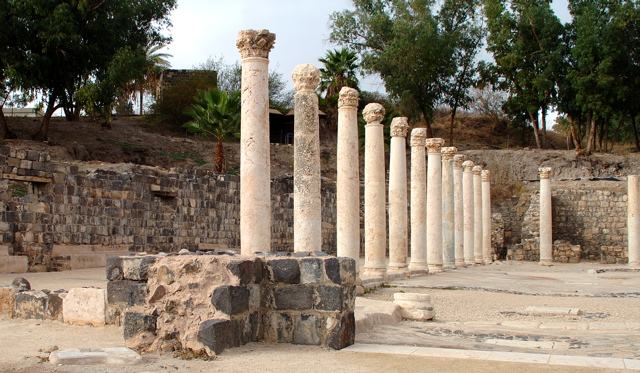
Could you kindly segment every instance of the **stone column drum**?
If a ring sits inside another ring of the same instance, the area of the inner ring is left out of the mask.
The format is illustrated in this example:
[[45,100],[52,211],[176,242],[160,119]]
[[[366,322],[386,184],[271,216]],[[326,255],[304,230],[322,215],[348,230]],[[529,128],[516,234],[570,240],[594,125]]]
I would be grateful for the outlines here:
[[483,232],[482,227],[482,183],[481,178],[482,166],[473,166],[473,182],[474,204],[474,258],[476,264],[483,264],[483,255],[482,236]]
[[628,264],[631,266],[640,266],[640,176],[636,175],[628,175],[628,222],[627,226],[628,236]]
[[387,240],[386,225],[385,171],[384,148],[384,134],[381,122],[384,118],[385,110],[383,106],[377,103],[370,103],[363,109],[363,115],[366,122],[365,129],[365,162],[364,169],[365,189],[364,194],[365,210],[364,214],[365,256],[364,276],[386,276],[386,262],[385,255]]
[[426,253],[426,161],[425,150],[426,128],[416,128],[412,130],[410,142],[411,148],[411,250],[411,256],[409,266],[409,270],[413,273],[424,273],[428,272]]
[[463,170],[462,166],[465,156],[460,154],[456,154],[453,159],[453,170],[454,206],[454,242],[455,262],[456,266],[466,267],[464,256],[464,220],[463,197]]
[[275,35],[267,30],[244,30],[239,32],[236,44],[242,57],[241,129],[240,190],[240,220],[241,254],[246,255],[261,251],[271,251],[270,151],[269,130],[268,55],[275,42]]
[[491,264],[493,261],[491,243],[491,236],[492,232],[491,221],[491,208],[490,185],[490,170],[483,170],[481,174],[482,184],[482,238],[483,256],[484,264]]
[[322,240],[321,225],[322,221],[321,210],[321,189],[320,166],[319,133],[318,98],[316,92],[320,79],[320,72],[313,64],[300,64],[293,70],[292,77],[295,91],[294,129],[294,252],[305,252],[322,251]]
[[442,175],[441,147],[446,142],[441,138],[429,138],[425,140],[428,151],[427,186],[427,260],[429,271],[434,272],[441,271],[443,263],[442,252],[443,243],[442,238],[442,183],[441,179]]
[[337,153],[337,220],[336,224],[337,236],[337,257],[349,257],[356,260],[356,272],[359,272],[360,238],[360,187],[359,164],[359,148],[357,111],[359,99],[359,93],[355,88],[343,87],[340,92],[338,103],[338,130]]
[[473,177],[473,172],[474,162],[469,160],[463,162],[463,206],[464,210],[463,214],[464,220],[464,258],[467,265],[475,265],[474,254],[474,200]]
[[408,230],[407,192],[406,139],[407,133],[409,129],[408,118],[404,117],[397,117],[392,120],[391,127],[390,161],[389,164],[389,262],[388,275],[393,274],[404,274],[407,270]]
[[539,167],[540,179],[540,235],[539,239],[540,251],[540,265],[551,265],[553,261],[552,228],[552,205],[551,196],[550,175],[553,168],[547,167]]
[[443,266],[446,268],[455,268],[455,234],[454,230],[455,226],[454,211],[454,201],[453,158],[457,150],[455,147],[444,147],[441,149],[442,159],[442,224],[443,246]]

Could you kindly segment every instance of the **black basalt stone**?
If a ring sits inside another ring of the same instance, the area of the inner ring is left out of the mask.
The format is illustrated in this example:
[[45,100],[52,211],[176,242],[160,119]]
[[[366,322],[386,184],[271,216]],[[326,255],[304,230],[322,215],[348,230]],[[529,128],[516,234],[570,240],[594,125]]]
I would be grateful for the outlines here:
[[274,293],[275,305],[277,310],[310,310],[313,306],[313,286],[307,285],[290,285],[286,286],[276,286],[274,289]]
[[155,334],[156,328],[157,317],[155,316],[140,313],[126,312],[124,315],[124,336],[125,340],[129,339],[143,332],[150,332]]
[[349,313],[344,315],[340,315],[339,320],[331,330],[329,330],[324,343],[328,347],[338,350],[351,345],[355,342],[355,321],[354,312]]
[[298,261],[295,259],[280,259],[276,260],[268,260],[267,265],[271,270],[271,276],[270,280],[275,283],[298,284],[300,281],[300,270]]
[[337,284],[341,284],[340,267],[340,262],[336,257],[330,258],[324,260],[325,270],[327,276],[333,283]]
[[197,339],[212,350],[217,354],[221,353],[225,349],[240,346],[240,334],[237,327],[237,323],[233,320],[219,319],[211,319],[200,324]]
[[249,310],[249,290],[243,286],[236,286],[224,285],[216,288],[213,293],[211,299],[211,303],[216,309],[229,315],[235,315]]
[[315,309],[323,311],[342,311],[344,303],[344,292],[342,286],[327,286],[321,285],[317,287],[316,294]]
[[310,257],[301,259],[300,264],[300,273],[301,271],[300,282],[303,284],[317,283],[321,283],[323,279],[323,260],[319,258]]

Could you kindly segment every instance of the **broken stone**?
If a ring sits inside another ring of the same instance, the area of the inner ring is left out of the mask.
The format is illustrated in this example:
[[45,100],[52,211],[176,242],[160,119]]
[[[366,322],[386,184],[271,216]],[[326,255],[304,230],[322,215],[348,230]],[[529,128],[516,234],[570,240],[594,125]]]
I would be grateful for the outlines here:
[[10,287],[0,287],[0,318],[9,318],[13,317],[14,308],[15,302],[15,296],[17,292],[17,289]]
[[11,286],[17,289],[18,290],[31,290],[31,286],[28,280],[22,277],[18,277],[13,280]]
[[163,265],[161,266],[160,266],[158,270],[157,275],[158,282],[160,282],[169,285],[173,283],[175,278],[174,272],[170,270],[167,266]]
[[431,296],[427,294],[413,293],[394,293],[394,303],[399,306],[403,319],[406,319],[420,321],[426,321],[435,318],[435,313],[431,301]]
[[13,318],[32,319],[44,319],[47,305],[48,295],[42,291],[32,290],[28,290],[24,291],[21,291],[16,295]]
[[128,280],[141,281],[146,281],[148,278],[148,274],[149,268],[155,261],[157,257],[126,257],[122,258],[123,274],[124,279]]
[[46,318],[53,320],[63,321],[63,305],[64,297],[68,294],[63,290],[58,290],[51,293],[47,294],[48,297],[47,301]]
[[338,350],[351,345],[355,342],[355,316],[353,312],[349,312],[347,315],[339,314],[338,317],[331,317],[327,319],[327,329],[329,330],[324,344],[328,347]]

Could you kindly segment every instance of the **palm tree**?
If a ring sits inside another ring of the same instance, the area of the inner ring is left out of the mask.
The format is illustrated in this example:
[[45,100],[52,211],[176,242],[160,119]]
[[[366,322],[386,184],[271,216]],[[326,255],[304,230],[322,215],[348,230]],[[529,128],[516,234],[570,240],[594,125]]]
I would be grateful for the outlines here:
[[218,173],[226,173],[226,164],[224,155],[223,140],[228,139],[233,137],[238,138],[240,134],[240,90],[230,94],[214,89],[204,91],[199,90],[198,95],[195,99],[196,103],[191,107],[185,110],[185,113],[194,119],[183,126],[189,131],[193,133],[202,135],[206,138],[213,137],[217,140],[214,171]]
[[126,97],[130,97],[137,93],[139,94],[139,114],[143,116],[143,108],[144,106],[143,99],[145,91],[157,92],[160,84],[160,79],[164,70],[170,68],[172,64],[166,59],[173,55],[159,51],[167,45],[162,42],[153,40],[149,40],[144,47],[145,60],[143,68],[143,74],[141,78],[133,81],[128,84]]
[[325,92],[325,99],[338,94],[342,87],[346,86],[357,89],[359,81],[356,76],[356,70],[360,67],[357,63],[357,54],[347,49],[328,51],[325,57],[318,60],[325,65],[320,70],[321,76],[321,80],[319,88],[321,92]]

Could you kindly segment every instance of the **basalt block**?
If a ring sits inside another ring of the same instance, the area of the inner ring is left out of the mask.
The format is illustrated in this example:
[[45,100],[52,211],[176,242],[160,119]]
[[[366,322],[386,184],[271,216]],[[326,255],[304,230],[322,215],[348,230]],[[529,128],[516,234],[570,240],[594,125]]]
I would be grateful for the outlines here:
[[294,259],[275,259],[267,261],[267,266],[269,270],[270,274],[270,281],[274,283],[296,284],[300,283],[300,269],[298,260]]
[[197,336],[197,340],[209,348],[217,354],[221,353],[225,349],[240,346],[240,334],[237,322],[233,320],[221,319],[211,319],[200,324]]
[[34,290],[28,290],[26,291],[21,291],[16,295],[13,316],[14,318],[31,319],[44,319],[48,300],[48,295],[42,291]]
[[211,297],[211,303],[216,309],[228,315],[236,315],[249,310],[249,300],[250,292],[245,286],[235,286],[223,285],[225,286],[220,286],[215,289]]
[[144,305],[148,294],[147,283],[128,280],[114,280],[107,283],[107,300],[109,304],[125,303],[129,306],[140,305]]
[[311,309],[313,306],[313,301],[314,295],[313,286],[307,285],[289,285],[287,286],[278,286],[274,287],[274,294],[275,306],[277,310],[302,310]]

